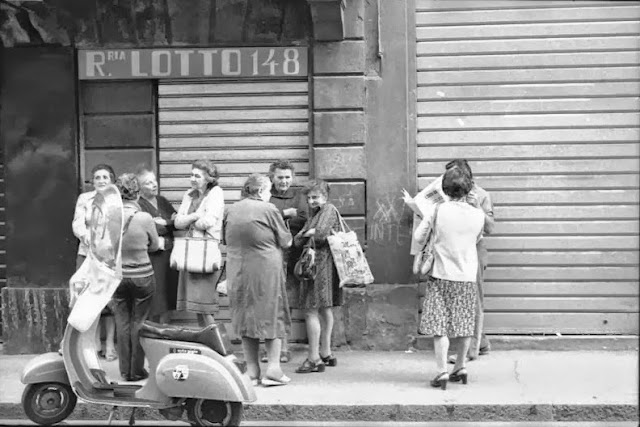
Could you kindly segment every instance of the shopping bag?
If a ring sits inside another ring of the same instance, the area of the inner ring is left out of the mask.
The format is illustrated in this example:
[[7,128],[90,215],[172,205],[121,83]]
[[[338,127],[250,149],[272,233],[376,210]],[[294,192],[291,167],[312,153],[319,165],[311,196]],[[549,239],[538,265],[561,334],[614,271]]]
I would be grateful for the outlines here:
[[212,273],[220,269],[222,258],[219,246],[219,241],[215,239],[203,237],[194,237],[192,227],[185,237],[174,237],[174,245],[170,257],[170,266],[176,270],[202,274],[207,273]]
[[374,279],[355,232],[350,229],[340,214],[338,213],[341,229],[338,233],[334,231],[327,239],[340,281],[338,286],[357,287],[364,287],[365,285],[373,283]]
[[121,244],[123,229],[123,208],[121,196],[117,188],[112,184],[97,192],[92,205],[91,225],[89,229],[90,235],[89,251],[85,260],[81,266],[71,278],[69,282],[71,297],[71,311],[68,317],[68,323],[80,332],[86,332],[98,318],[122,280],[121,263]]

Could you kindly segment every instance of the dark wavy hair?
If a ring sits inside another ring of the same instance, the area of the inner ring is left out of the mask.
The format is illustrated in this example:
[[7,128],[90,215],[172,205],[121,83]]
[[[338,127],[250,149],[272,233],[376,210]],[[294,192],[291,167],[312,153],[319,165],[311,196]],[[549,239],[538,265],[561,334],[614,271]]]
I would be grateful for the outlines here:
[[471,169],[466,159],[455,159],[445,164],[445,169],[448,170],[452,168],[460,168],[463,172],[467,173],[470,179],[473,180],[473,174]]
[[136,200],[139,195],[139,186],[137,178],[135,174],[131,173],[125,173],[119,176],[115,184],[119,191],[123,200]]
[[442,189],[445,194],[453,199],[459,199],[467,195],[471,190],[473,185],[470,177],[465,171],[458,167],[454,167],[447,170],[444,175],[442,183]]
[[219,174],[218,169],[212,161],[205,159],[200,159],[192,163],[191,167],[194,168],[199,169],[205,172],[211,179],[207,184],[207,188],[212,188],[218,185],[219,178]]
[[92,182],[94,176],[97,171],[104,170],[108,172],[111,178],[111,182],[114,183],[116,179],[116,175],[114,170],[110,165],[106,164],[98,164],[91,169],[91,180]]
[[302,189],[302,194],[306,196],[312,191],[316,191],[320,193],[325,196],[325,198],[329,199],[330,189],[329,184],[325,181],[320,179],[316,179],[308,182]]

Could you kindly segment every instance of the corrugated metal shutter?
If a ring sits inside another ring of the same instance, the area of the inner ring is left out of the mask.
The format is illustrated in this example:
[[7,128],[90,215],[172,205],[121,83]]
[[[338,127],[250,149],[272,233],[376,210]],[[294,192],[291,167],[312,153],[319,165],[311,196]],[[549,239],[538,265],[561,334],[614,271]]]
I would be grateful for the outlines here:
[[468,158],[477,182],[491,193],[498,222],[495,234],[487,239],[491,264],[486,273],[486,331],[490,333],[638,333],[638,233],[640,106],[640,6],[639,2],[573,1],[438,1],[416,0],[417,42],[418,182],[421,189],[444,170],[445,161],[455,158]]
[[[224,191],[226,204],[230,204],[239,200],[242,184],[251,173],[267,173],[270,163],[279,159],[289,159],[295,166],[297,180],[304,180],[309,175],[309,101],[307,80],[287,80],[237,81],[222,80],[197,82],[160,81],[158,89],[159,151],[159,181],[161,193],[178,207],[184,193],[189,187],[189,177],[192,162],[201,158],[211,159],[218,167],[220,174],[220,184]],[[295,342],[306,337],[302,315],[295,310],[292,337]],[[230,321],[227,298],[222,298],[219,320]],[[173,320],[192,321],[191,317],[177,312]]]

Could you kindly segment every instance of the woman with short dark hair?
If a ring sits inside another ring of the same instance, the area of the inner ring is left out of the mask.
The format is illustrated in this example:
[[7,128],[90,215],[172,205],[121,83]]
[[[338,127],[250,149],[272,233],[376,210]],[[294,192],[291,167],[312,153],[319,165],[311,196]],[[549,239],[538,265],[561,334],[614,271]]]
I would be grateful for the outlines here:
[[154,221],[149,213],[142,212],[138,204],[139,194],[138,182],[135,174],[127,173],[117,178],[116,185],[123,199],[124,222],[122,240],[122,273],[123,279],[114,293],[113,297],[117,330],[120,375],[127,381],[137,381],[148,377],[148,373],[144,368],[144,351],[139,341],[139,329],[148,316],[155,287],[154,273],[148,252],[153,252],[164,247],[163,239],[158,236]]
[[[425,212],[424,218],[416,230],[414,237],[422,245],[433,228],[434,234],[434,263],[428,279],[419,332],[425,335],[433,335],[438,374],[431,382],[431,386],[445,389],[448,381],[467,383],[466,360],[465,356],[469,348],[470,340],[474,333],[476,304],[476,279],[478,264],[476,242],[480,239],[484,222],[484,212],[466,203],[466,197],[472,187],[472,182],[468,174],[459,168],[451,168],[444,173],[442,185],[443,191],[450,199],[431,212]],[[459,338],[456,363],[450,376],[446,367],[446,359],[449,346],[449,338]]]
[[[210,160],[202,159],[194,162],[191,166],[191,172],[190,179],[191,189],[185,192],[173,224],[176,229],[188,230],[195,237],[201,237],[220,241],[224,211],[224,198],[223,191],[218,184],[219,175],[217,167]],[[222,272],[218,270],[212,273],[195,273],[184,271],[179,272],[176,308],[183,311],[188,311],[196,313],[199,325],[206,326],[215,323],[215,316],[219,309],[218,294],[216,290],[216,285]]]
[[[285,272],[283,268],[283,250],[291,246],[292,238],[278,209],[268,201],[271,196],[271,182],[268,177],[256,174],[249,177],[242,188],[245,198],[230,207],[224,221],[224,237],[227,247],[227,278],[233,327],[236,334],[242,337],[243,350],[249,375],[256,386],[260,382],[267,386],[287,384],[290,380],[281,370],[280,361],[281,340],[285,337],[291,323],[285,285]],[[260,339],[265,339],[268,363],[265,374],[261,377],[258,351]]]

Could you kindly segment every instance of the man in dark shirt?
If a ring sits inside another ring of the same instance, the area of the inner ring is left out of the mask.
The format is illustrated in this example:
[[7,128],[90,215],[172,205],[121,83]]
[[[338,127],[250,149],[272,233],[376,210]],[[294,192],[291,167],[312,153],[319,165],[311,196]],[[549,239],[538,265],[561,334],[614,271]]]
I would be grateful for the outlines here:
[[[291,187],[294,177],[294,167],[292,163],[286,160],[280,160],[270,164],[269,175],[272,181],[272,185],[270,202],[276,206],[281,213],[293,237],[303,228],[308,216],[308,208],[306,198],[300,193],[299,189]],[[290,309],[297,308],[298,304],[299,284],[293,273],[294,266],[301,254],[301,248],[292,247],[284,251],[283,256],[287,276],[286,285]],[[282,339],[281,363],[289,362],[290,356],[288,349],[288,338]]]

